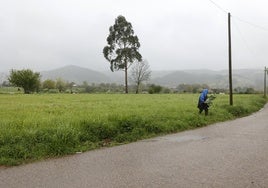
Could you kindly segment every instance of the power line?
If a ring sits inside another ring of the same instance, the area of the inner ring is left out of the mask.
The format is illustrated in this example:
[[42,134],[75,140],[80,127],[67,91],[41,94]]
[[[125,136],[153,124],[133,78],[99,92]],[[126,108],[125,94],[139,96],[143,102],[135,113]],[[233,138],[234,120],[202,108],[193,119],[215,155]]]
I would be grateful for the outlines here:
[[228,11],[227,11],[220,6],[218,4],[211,0],[208,0],[213,4],[219,9],[225,13],[228,14]]
[[241,22],[243,22],[252,26],[256,28],[258,28],[265,31],[268,31],[268,28],[255,24],[248,21],[242,19],[236,16],[234,16],[232,17],[240,21]]
[[[236,16],[233,16],[233,13],[231,16],[236,19],[240,21],[241,22],[243,22],[256,28],[266,31],[268,31],[268,28],[252,23],[246,20],[240,18]],[[218,4],[213,1],[214,0],[209,0],[209,2],[213,4],[215,6],[220,10],[225,13],[228,14],[229,12],[227,11]]]
[[252,49],[250,48],[248,43],[244,37],[235,20],[234,22],[233,22],[235,27],[239,34],[246,47],[251,54],[251,55],[255,57],[256,55]]

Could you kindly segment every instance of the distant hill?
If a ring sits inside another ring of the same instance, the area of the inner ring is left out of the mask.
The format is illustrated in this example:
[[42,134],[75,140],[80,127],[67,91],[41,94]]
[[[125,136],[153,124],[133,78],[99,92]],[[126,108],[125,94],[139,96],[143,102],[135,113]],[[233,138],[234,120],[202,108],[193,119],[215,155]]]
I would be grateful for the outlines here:
[[73,82],[80,84],[84,82],[82,81],[86,81],[89,83],[105,83],[110,82],[110,78],[104,74],[100,72],[94,71],[86,68],[78,67],[80,66],[69,65],[71,66],[67,66],[49,71],[45,71],[41,72],[40,73],[42,77],[40,78],[43,80],[50,79],[54,80],[58,78],[60,78],[66,81]]
[[[211,87],[218,88],[229,88],[229,76],[227,70],[218,71],[204,70],[186,70],[184,71],[174,71],[164,76],[154,78],[150,81],[153,83],[171,87],[175,87],[181,84],[207,84]],[[259,90],[263,89],[263,70],[253,69],[242,69],[240,70],[233,70],[233,88],[240,87],[252,87]]]
[[[229,82],[228,71],[226,70],[219,71],[205,70],[176,70],[174,71],[152,71],[152,76],[150,82],[148,83],[157,84],[168,87],[175,87],[181,84],[206,84],[214,88],[228,88]],[[111,83],[124,84],[124,72],[120,71],[110,72],[111,71],[104,72],[100,72],[72,65],[60,68],[49,71],[45,71],[41,72],[42,80],[62,78],[63,80],[80,84],[86,81],[89,83]],[[241,69],[237,70],[233,70],[233,88],[240,87],[253,87],[254,89],[261,90],[263,89],[263,70],[259,69]]]

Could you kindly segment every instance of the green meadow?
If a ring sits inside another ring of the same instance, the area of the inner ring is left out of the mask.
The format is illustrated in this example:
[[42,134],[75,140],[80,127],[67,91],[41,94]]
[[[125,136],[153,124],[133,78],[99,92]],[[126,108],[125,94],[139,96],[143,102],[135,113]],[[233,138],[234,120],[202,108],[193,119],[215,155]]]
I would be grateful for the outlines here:
[[197,108],[198,94],[155,94],[151,95],[147,94],[142,95],[130,94],[47,94],[21,95],[23,94],[0,94],[0,165],[4,166],[17,165],[43,159],[82,152],[102,147],[106,147],[135,141],[159,135],[167,134],[200,127],[214,123],[228,120],[247,115],[262,108],[266,101],[261,95],[234,95],[234,106],[229,106],[229,95],[216,95],[216,98],[209,110],[209,115],[199,114]]

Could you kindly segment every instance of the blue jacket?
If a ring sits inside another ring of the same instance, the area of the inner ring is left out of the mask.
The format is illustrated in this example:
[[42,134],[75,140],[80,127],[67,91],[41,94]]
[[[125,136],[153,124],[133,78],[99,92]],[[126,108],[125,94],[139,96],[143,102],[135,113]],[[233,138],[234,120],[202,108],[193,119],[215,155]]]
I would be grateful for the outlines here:
[[208,92],[208,89],[203,89],[203,90],[199,97],[198,106],[206,101]]

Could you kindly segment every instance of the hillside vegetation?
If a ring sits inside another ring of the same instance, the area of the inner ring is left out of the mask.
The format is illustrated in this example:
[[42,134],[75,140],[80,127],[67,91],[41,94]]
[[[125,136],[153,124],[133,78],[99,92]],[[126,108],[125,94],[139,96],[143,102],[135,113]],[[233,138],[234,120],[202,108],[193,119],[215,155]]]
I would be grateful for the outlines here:
[[173,133],[239,117],[247,115],[262,108],[266,101],[260,95],[234,95],[234,106],[228,106],[228,95],[218,95],[210,109],[208,117],[203,114],[198,114],[197,103],[198,95],[192,94],[133,95],[113,94],[77,94],[23,95],[19,94],[11,95],[1,94],[0,99],[1,103],[0,108],[0,165],[16,165],[37,160],[85,151],[105,146],[110,146],[135,141],[142,139],[164,134]]

